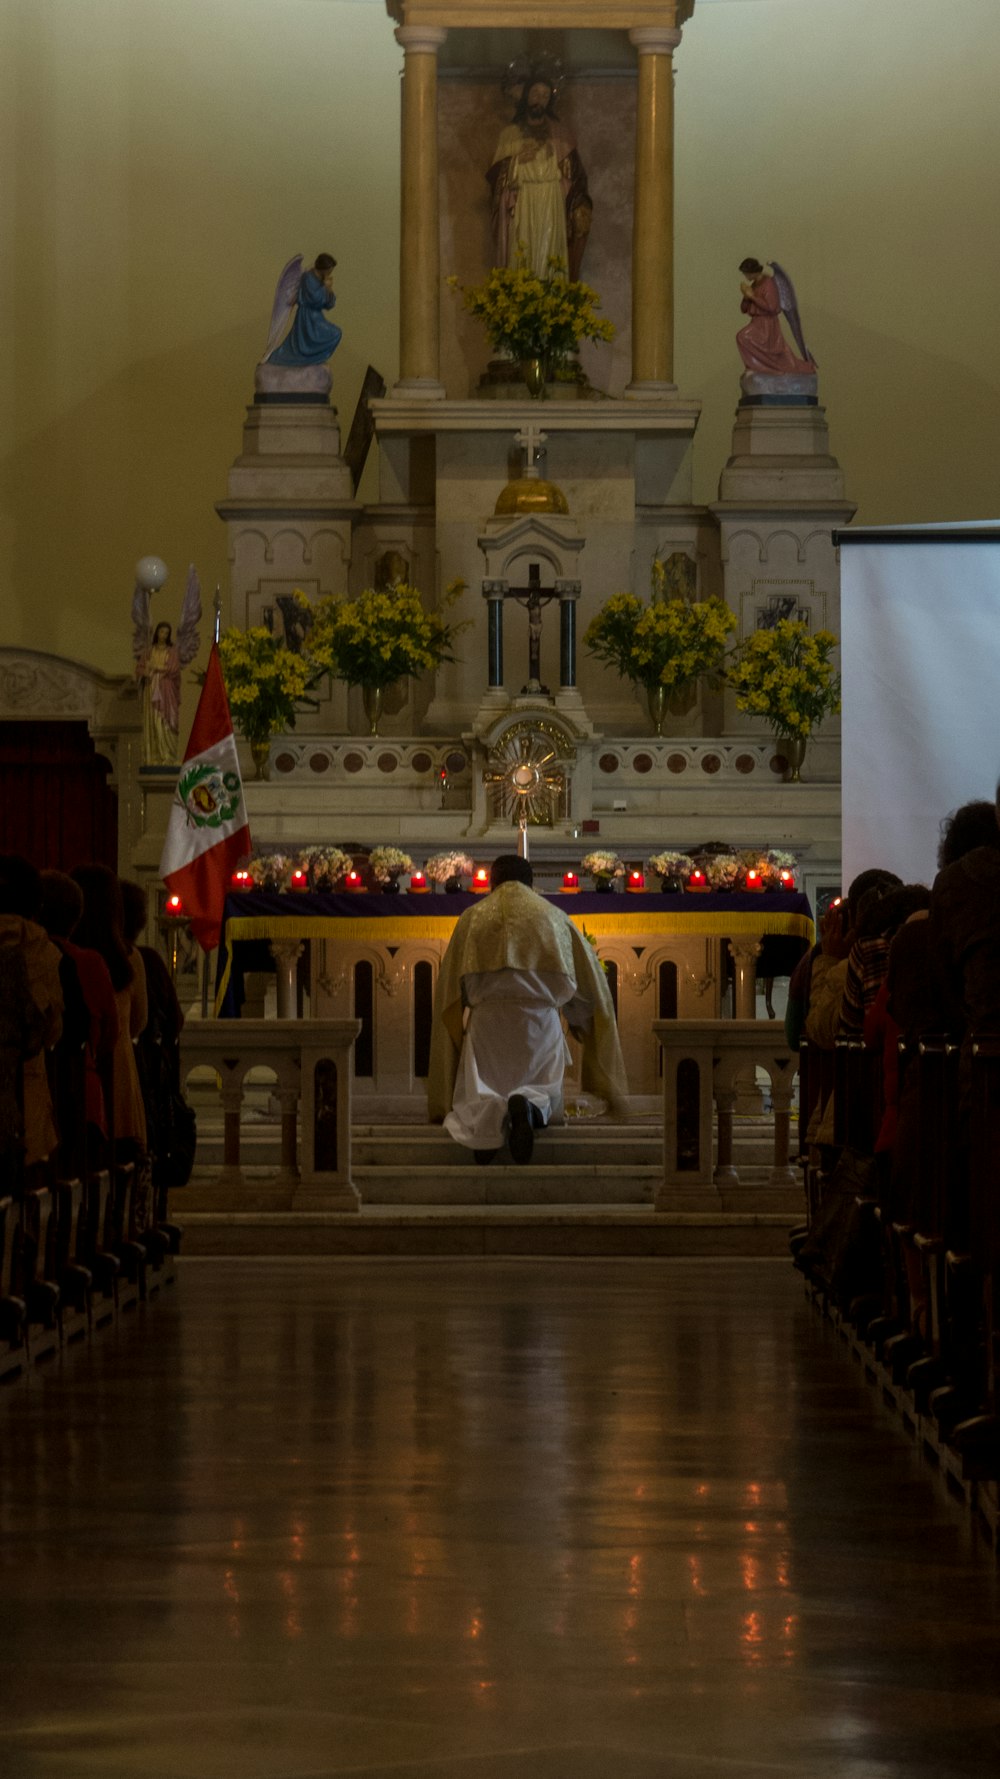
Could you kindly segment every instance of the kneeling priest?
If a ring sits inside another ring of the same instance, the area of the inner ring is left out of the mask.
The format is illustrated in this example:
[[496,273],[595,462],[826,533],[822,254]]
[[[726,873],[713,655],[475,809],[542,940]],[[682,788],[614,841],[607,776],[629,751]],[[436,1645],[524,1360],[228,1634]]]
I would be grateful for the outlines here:
[[430,1120],[442,1123],[456,1141],[475,1150],[477,1162],[490,1162],[506,1140],[512,1159],[522,1165],[531,1159],[535,1130],[563,1117],[563,1074],[570,1057],[562,1020],[583,1046],[583,1089],[602,1098],[619,1118],[628,1115],[627,1084],[610,990],[593,948],[565,914],[533,891],[531,864],[515,855],[498,857],[491,870],[491,893],[460,917],[442,962],[435,998],[428,1094]]

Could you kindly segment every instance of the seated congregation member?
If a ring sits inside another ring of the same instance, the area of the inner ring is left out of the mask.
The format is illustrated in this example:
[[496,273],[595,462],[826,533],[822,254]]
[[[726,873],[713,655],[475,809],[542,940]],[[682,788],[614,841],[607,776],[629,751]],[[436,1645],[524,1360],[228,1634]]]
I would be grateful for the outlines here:
[[458,1142],[475,1150],[477,1162],[491,1161],[506,1139],[513,1161],[523,1165],[532,1158],[534,1130],[563,1118],[563,1074],[569,1057],[562,1020],[583,1046],[583,1086],[609,1103],[618,1116],[627,1116],[627,1085],[611,994],[594,950],[565,914],[534,892],[531,865],[515,855],[498,857],[491,870],[491,893],[460,917],[442,962],[436,990],[428,1087],[429,1115]]
[[[934,881],[931,906],[932,935],[962,1006],[966,1029],[971,1034],[1000,1033],[1000,847],[996,834],[985,823],[983,832],[987,837],[944,866]],[[993,813],[995,827],[1000,835],[1000,785]]]
[[832,1049],[838,1033],[851,953],[857,940],[860,910],[868,905],[869,899],[901,886],[901,880],[893,873],[880,869],[872,869],[859,874],[850,884],[844,901],[831,905],[821,920],[819,949],[813,958],[808,987],[808,1000],[802,1028],[809,1041],[822,1049]]
[[[865,1042],[874,1041],[879,1028],[884,1040],[885,1113],[878,1146],[889,1155],[889,1177],[884,1205],[891,1218],[927,1236],[946,1233],[934,1227],[935,1217],[927,1197],[928,1173],[922,1162],[921,1077],[915,1047],[922,1037],[961,1034],[965,1015],[950,976],[942,948],[929,917],[929,908],[914,913],[895,935],[890,950],[887,976],[865,1028]],[[981,845],[1000,850],[1000,830],[992,804],[980,800],[961,807],[943,822],[936,864],[941,872]],[[918,1249],[906,1242],[902,1250],[909,1290],[911,1327],[922,1335],[927,1325],[927,1285]],[[901,1066],[899,1045],[906,1046]]]
[[121,879],[125,941],[137,950],[144,966],[147,994],[148,1022],[139,1044],[140,1050],[147,1033],[151,1040],[177,1046],[184,1024],[184,1015],[166,961],[153,946],[139,944],[139,939],[148,921],[148,899],[146,889],[136,881]]
[[[25,1042],[32,1046],[23,1052],[23,1095],[24,1165],[29,1168],[47,1160],[57,1146],[58,1136],[46,1071],[45,1051],[58,1041],[62,1028],[63,998],[59,975],[59,954],[37,919],[41,895],[40,876],[36,868],[17,855],[0,856],[0,947],[13,949],[24,962],[24,980],[34,1011],[26,1009],[23,1021],[15,1014],[15,1023],[25,1027]],[[15,994],[21,977],[19,968],[11,964],[5,974],[10,976]]]
[[930,901],[930,890],[923,884],[910,884],[878,890],[864,901],[858,915],[857,937],[848,958],[837,1038],[862,1038],[866,1018],[887,976],[891,946],[899,929],[915,915],[926,915]]
[[137,951],[125,940],[121,889],[118,877],[106,866],[94,864],[75,868],[72,877],[83,892],[84,911],[75,934],[77,944],[97,951],[107,966],[114,991],[118,1018],[118,1033],[112,1057],[113,1109],[113,1137],[126,1155],[147,1149],[146,1120],[133,1045],[147,1024],[147,1000],[144,967]]
[[48,1022],[31,996],[25,957],[17,945],[0,942],[0,1197],[10,1193],[19,1195],[24,1185],[25,1144],[23,1079],[25,1064],[43,1050]]
[[[48,869],[41,874],[42,895],[39,920],[62,955],[60,971],[66,1005],[63,1039],[71,1038],[82,1046],[84,1115],[93,1156],[108,1133],[102,1076],[111,1062],[117,1040],[119,1022],[115,995],[107,965],[97,951],[76,944],[72,938],[83,915],[84,901],[80,886],[66,873]],[[70,1011],[74,1005],[78,1010],[74,1019]]]
[[[167,963],[154,947],[137,943],[149,919],[146,888],[133,880],[121,880],[125,939],[137,949],[145,972],[148,1012],[147,1024],[134,1045],[146,1115],[148,1145],[151,1152],[154,1185],[175,1185],[185,1181],[193,1160],[194,1118],[185,1105],[181,1088],[180,1039],[185,1019]],[[185,1173],[180,1153],[183,1148],[188,1167]]]

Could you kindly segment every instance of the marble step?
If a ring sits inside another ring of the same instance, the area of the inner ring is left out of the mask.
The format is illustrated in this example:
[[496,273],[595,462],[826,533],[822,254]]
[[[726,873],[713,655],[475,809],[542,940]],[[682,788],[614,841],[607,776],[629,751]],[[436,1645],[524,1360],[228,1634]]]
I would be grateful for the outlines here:
[[[538,1133],[535,1156],[537,1164],[588,1167],[660,1167],[662,1151],[662,1130],[658,1121],[637,1121],[622,1125],[580,1121]],[[465,1165],[464,1151],[439,1127],[426,1125],[354,1124],[352,1132],[352,1165],[356,1168],[392,1168],[407,1172],[412,1166],[448,1170]],[[769,1170],[773,1153],[773,1134],[770,1119],[738,1119],[734,1133],[734,1162],[743,1178],[752,1170],[763,1178]],[[277,1165],[281,1148],[277,1121],[264,1117],[245,1123],[241,1135],[241,1155],[246,1166]],[[198,1167],[221,1166],[223,1138],[221,1117],[200,1116],[198,1130]]]
[[185,1209],[180,1191],[170,1203],[184,1226],[184,1257],[212,1255],[292,1255],[314,1260],[321,1255],[388,1256],[401,1260],[438,1256],[631,1257],[775,1257],[787,1264],[789,1218],[782,1214],[709,1210],[696,1213],[654,1211],[648,1206],[509,1205],[405,1208],[364,1206],[359,1213],[248,1213]]
[[431,1166],[369,1166],[352,1164],[352,1177],[364,1205],[407,1206],[432,1205],[641,1205],[651,1205],[663,1174],[661,1165],[613,1167],[609,1165],[534,1161],[524,1167],[498,1161],[486,1167],[459,1161],[446,1168]]

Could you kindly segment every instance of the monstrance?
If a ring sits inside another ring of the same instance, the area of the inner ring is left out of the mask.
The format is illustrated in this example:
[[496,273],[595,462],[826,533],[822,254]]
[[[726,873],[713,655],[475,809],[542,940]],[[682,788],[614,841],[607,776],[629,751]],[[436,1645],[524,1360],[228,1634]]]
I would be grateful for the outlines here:
[[555,744],[557,737],[540,726],[524,722],[509,729],[491,750],[483,774],[484,785],[493,789],[503,815],[517,820],[519,857],[528,858],[527,828],[530,823],[551,825],[553,798],[563,790],[565,782],[564,763]]

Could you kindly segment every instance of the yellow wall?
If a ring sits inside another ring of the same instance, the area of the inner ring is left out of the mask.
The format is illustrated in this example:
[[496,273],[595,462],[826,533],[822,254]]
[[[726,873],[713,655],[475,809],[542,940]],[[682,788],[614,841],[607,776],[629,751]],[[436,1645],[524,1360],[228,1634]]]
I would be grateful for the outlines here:
[[[178,604],[187,560],[197,561],[206,592],[226,577],[224,528],[212,512],[235,454],[277,273],[291,252],[334,251],[343,342],[333,363],[336,398],[346,427],[367,362],[396,375],[399,53],[381,0],[5,0],[0,26],[0,642],[52,650],[116,672],[128,669],[131,564],[147,550],[167,559]],[[794,275],[838,454],[867,523],[996,516],[1000,365],[995,312],[1000,256],[996,225],[1000,4],[991,0],[713,0],[698,7],[677,57],[677,380],[706,403],[696,458],[696,497],[713,499],[737,397],[738,260],[776,254]]]

